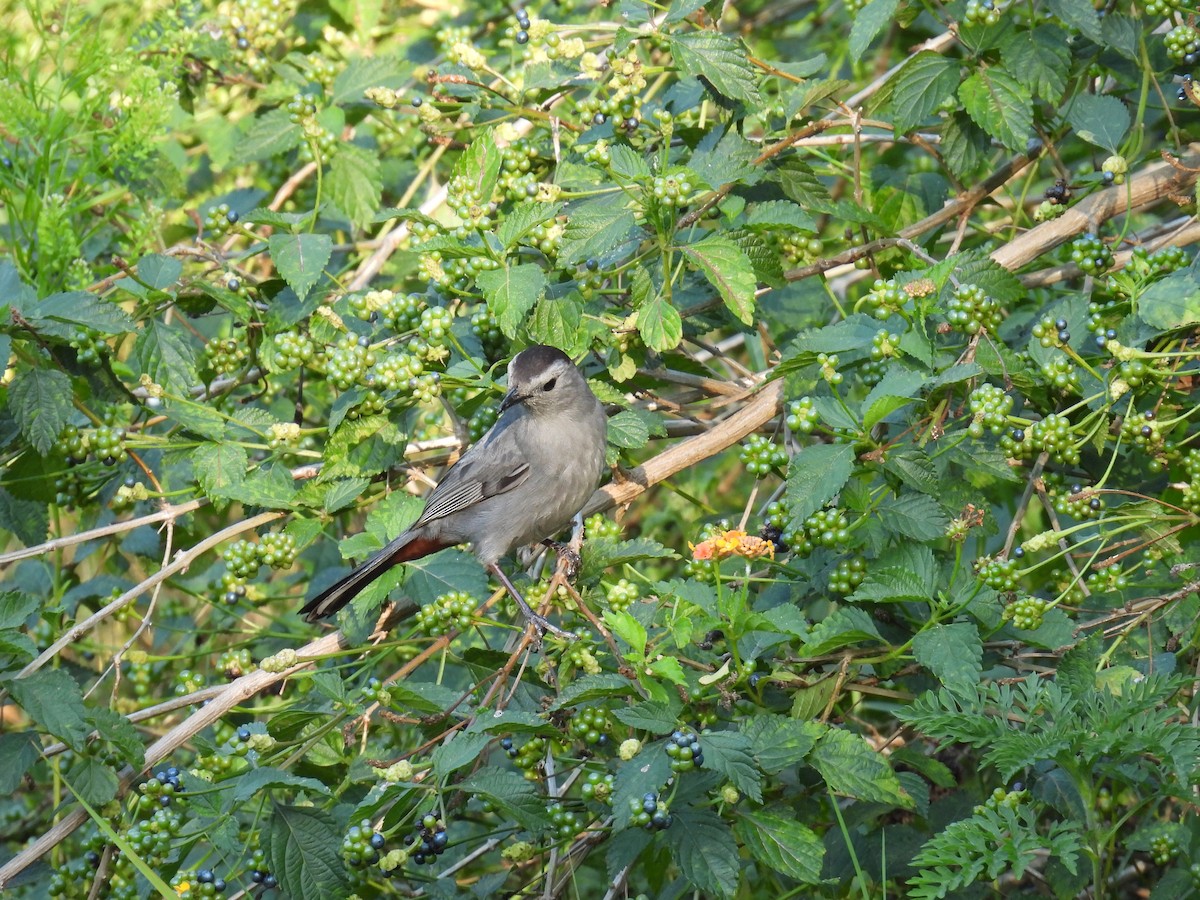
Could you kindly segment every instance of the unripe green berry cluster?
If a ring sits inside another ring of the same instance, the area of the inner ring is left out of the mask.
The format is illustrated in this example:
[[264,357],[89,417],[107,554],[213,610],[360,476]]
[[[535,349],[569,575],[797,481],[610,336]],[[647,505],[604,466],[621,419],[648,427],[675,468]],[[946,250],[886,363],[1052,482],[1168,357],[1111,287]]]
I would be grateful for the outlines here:
[[1066,355],[1057,355],[1042,366],[1041,372],[1043,377],[1052,388],[1065,393],[1080,393],[1081,385],[1079,372]]
[[752,433],[741,446],[740,460],[750,474],[760,478],[786,467],[789,457],[785,449],[764,435]]
[[703,765],[704,757],[698,736],[694,732],[683,730],[676,730],[667,740],[664,747],[665,754],[671,759],[670,765],[673,772],[686,772]]
[[547,807],[547,812],[549,816],[553,830],[560,839],[572,839],[580,830],[580,822],[576,813],[568,809],[560,802],[554,802]]
[[611,722],[605,710],[598,708],[588,707],[576,711],[569,720],[567,730],[573,738],[591,746],[606,742],[608,732],[611,730]]
[[613,773],[602,773],[595,771],[591,771],[586,776],[580,788],[581,797],[586,801],[591,800],[612,806],[612,795],[615,785],[615,779]]
[[1055,461],[1070,465],[1078,465],[1080,458],[1080,451],[1076,445],[1072,425],[1066,417],[1053,412],[1032,425],[1030,429],[1030,440],[1035,450],[1046,451]]
[[1074,240],[1071,245],[1070,252],[1070,260],[1074,263],[1084,272],[1090,275],[1098,275],[1108,270],[1113,265],[1114,257],[1109,247],[1096,235],[1092,233],[1087,233]]
[[982,438],[985,428],[993,434],[999,434],[1007,427],[1008,419],[1014,404],[1014,399],[998,386],[990,384],[982,384],[972,391],[968,400],[969,408],[973,416],[972,421],[968,427],[968,433],[975,439]]
[[630,798],[631,823],[644,827],[647,831],[664,830],[670,827],[673,823],[673,817],[670,813],[668,804],[659,798],[659,794],[651,792],[644,795],[642,799]]
[[902,289],[898,288],[894,280],[877,279],[863,299],[866,305],[870,308],[873,315],[883,321],[901,310],[908,299],[908,295]]
[[1054,510],[1061,515],[1068,515],[1080,521],[1098,517],[1105,508],[1104,498],[1084,489],[1080,484],[1072,484],[1066,492],[1058,492],[1053,499]]
[[458,591],[444,594],[419,609],[417,615],[417,626],[423,633],[435,637],[470,628],[476,603],[473,597],[467,592]]
[[829,577],[829,590],[834,593],[844,595],[850,595],[864,579],[867,571],[866,560],[859,555],[848,559],[842,559]]
[[964,14],[966,24],[973,24],[994,25],[998,24],[1004,11],[1007,7],[1007,3],[997,3],[993,0],[968,0]]
[[621,578],[617,582],[605,585],[605,596],[608,607],[618,612],[627,610],[631,604],[639,600],[640,592],[637,586],[625,578]]
[[813,398],[805,396],[788,404],[785,424],[790,431],[801,433],[811,433],[819,421],[819,415],[816,411]]
[[968,334],[976,334],[982,330],[993,331],[1002,322],[1002,311],[998,303],[984,292],[982,288],[973,284],[964,283],[956,287],[947,303],[946,318],[952,329]]
[[1045,599],[1024,595],[1006,606],[1003,615],[1003,619],[1012,623],[1016,629],[1028,631],[1035,630],[1041,626],[1049,604]]
[[343,858],[347,864],[353,868],[361,868],[377,864],[381,856],[380,851],[386,846],[386,837],[374,829],[369,819],[362,819],[348,829],[344,837],[341,850]]
[[995,557],[981,557],[975,561],[976,572],[981,581],[993,589],[1000,591],[1011,591],[1016,589],[1018,576],[1018,563],[1016,559]]
[[1066,319],[1060,317],[1056,319],[1050,316],[1045,316],[1031,328],[1033,336],[1038,339],[1041,345],[1046,348],[1061,347],[1069,342],[1071,337]]
[[1192,65],[1200,58],[1200,30],[1190,24],[1179,24],[1168,31],[1163,39],[1169,57],[1176,62]]
[[209,368],[218,375],[226,375],[235,373],[241,370],[248,356],[245,338],[229,337],[231,338],[210,340],[205,347],[205,355],[207,359]]

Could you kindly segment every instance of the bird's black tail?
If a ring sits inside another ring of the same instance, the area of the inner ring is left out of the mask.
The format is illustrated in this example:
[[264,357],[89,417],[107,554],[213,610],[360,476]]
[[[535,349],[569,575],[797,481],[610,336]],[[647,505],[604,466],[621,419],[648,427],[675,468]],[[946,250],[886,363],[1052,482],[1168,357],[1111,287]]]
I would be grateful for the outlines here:
[[447,544],[422,536],[419,532],[407,531],[394,540],[360,566],[312,599],[300,611],[307,621],[313,622],[332,615],[344,607],[382,573],[398,564],[417,559],[444,548]]

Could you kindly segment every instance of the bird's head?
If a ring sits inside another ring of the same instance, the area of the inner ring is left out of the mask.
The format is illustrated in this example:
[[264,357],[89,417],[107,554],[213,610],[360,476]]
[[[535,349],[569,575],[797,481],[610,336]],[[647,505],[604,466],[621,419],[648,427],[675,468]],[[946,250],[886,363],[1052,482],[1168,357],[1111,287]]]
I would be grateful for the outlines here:
[[563,351],[549,345],[534,345],[518,353],[508,365],[508,390],[500,405],[501,412],[521,404],[533,415],[560,414],[578,409],[581,413],[587,409],[586,405],[595,402],[587,383],[572,361]]

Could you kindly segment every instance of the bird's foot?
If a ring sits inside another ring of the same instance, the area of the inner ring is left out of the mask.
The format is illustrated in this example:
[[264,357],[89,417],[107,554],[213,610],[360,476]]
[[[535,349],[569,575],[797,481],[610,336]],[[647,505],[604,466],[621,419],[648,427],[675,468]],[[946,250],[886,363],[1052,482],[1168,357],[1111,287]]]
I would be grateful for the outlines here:
[[578,640],[578,635],[572,632],[563,629],[555,625],[545,618],[530,610],[525,616],[528,623],[532,625],[540,637],[549,632],[564,640],[571,641]]

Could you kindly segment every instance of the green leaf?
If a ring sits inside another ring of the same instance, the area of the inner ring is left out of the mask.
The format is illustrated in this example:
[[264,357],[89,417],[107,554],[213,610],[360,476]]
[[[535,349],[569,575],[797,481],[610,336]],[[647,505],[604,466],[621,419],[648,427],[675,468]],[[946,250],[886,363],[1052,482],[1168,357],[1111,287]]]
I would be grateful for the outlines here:
[[156,318],[143,322],[142,330],[135,343],[131,360],[137,374],[148,376],[151,381],[168,388],[177,394],[186,395],[189,389],[199,381],[195,359],[195,350],[179,328],[168,325]]
[[852,606],[844,606],[837,609],[813,626],[808,639],[804,645],[804,654],[815,657],[823,655],[843,647],[866,643],[883,643],[883,639],[871,617],[864,611]]
[[783,199],[749,204],[746,210],[746,225],[750,228],[764,228],[769,230],[778,227],[782,227],[815,233],[817,228],[815,219],[798,204]]
[[530,781],[513,771],[488,766],[475,772],[460,785],[462,790],[490,803],[500,815],[507,817],[521,827],[537,832],[543,831],[546,824],[545,803]]
[[931,671],[947,687],[955,691],[966,689],[972,691],[980,679],[982,671],[982,644],[977,627],[970,623],[939,624],[917,634],[913,641],[913,653],[917,662]]
[[12,380],[10,391],[11,407],[23,437],[30,442],[36,451],[44,456],[50,452],[63,428],[68,423],[72,408],[72,389],[70,379],[63,373],[55,369],[37,367],[32,369],[18,370]]
[[561,691],[551,710],[563,709],[588,700],[628,696],[632,690],[629,678],[608,672],[594,675],[585,675],[573,681]]
[[502,153],[495,143],[495,134],[491,128],[478,130],[476,136],[467,149],[459,158],[453,170],[453,178],[461,180],[464,184],[463,193],[469,192],[479,198],[479,202],[485,206],[490,203],[495,190],[503,159]]
[[684,876],[698,891],[720,897],[732,897],[737,891],[741,868],[736,847],[729,827],[712,810],[688,808],[676,812],[674,825],[664,833],[665,842],[670,849],[672,857]]
[[583,309],[578,295],[574,292],[564,297],[543,296],[537,303],[531,316],[525,325],[532,340],[562,349],[571,357],[587,348],[583,347],[585,333],[582,329]]
[[746,735],[732,731],[716,731],[705,733],[700,740],[704,758],[704,769],[715,771],[738,790],[756,803],[762,803],[762,774],[758,769],[751,754],[751,741]]
[[863,429],[871,429],[893,412],[904,407],[920,396],[920,391],[927,379],[922,373],[898,367],[891,367],[883,378],[871,391],[862,403]]
[[660,791],[671,775],[670,760],[659,747],[643,748],[636,756],[617,769],[612,795],[612,809],[617,828],[627,828],[630,824],[630,799],[641,800],[646,793]]
[[899,0],[872,0],[854,14],[849,39],[849,57],[856,60],[862,59],[874,38],[894,21],[895,13],[899,5]]
[[560,202],[547,203],[532,201],[519,203],[507,214],[496,230],[496,236],[505,249],[511,249],[537,226],[554,218],[558,215],[564,204]]
[[757,83],[757,71],[748,60],[746,50],[740,41],[721,33],[710,31],[693,31],[674,35],[669,41],[672,56],[682,72],[704,79],[723,97],[753,105],[761,102]]
[[132,319],[118,306],[86,291],[74,291],[51,295],[40,301],[34,309],[38,320],[51,319],[79,326],[83,326],[106,335],[119,335],[134,330],[135,325]]
[[142,257],[137,264],[137,273],[140,279],[156,290],[165,290],[178,281],[182,273],[182,262],[176,258],[152,253]]
[[514,338],[526,315],[542,297],[546,288],[546,279],[544,271],[538,265],[528,263],[479,273],[477,280],[490,309],[496,316],[501,329],[507,337]]
[[612,715],[625,725],[659,735],[674,731],[678,726],[677,711],[665,703],[657,701],[645,701],[629,707],[619,708],[613,711]]
[[1130,113],[1120,100],[1111,96],[1090,94],[1083,91],[1073,99],[1067,113],[1067,121],[1081,138],[1112,153],[1117,153],[1122,141],[1130,126]]
[[90,725],[96,730],[102,739],[114,745],[123,761],[136,768],[140,768],[144,761],[144,746],[140,735],[136,728],[128,718],[106,707],[88,708],[87,717]]
[[934,498],[927,494],[909,494],[883,502],[879,508],[880,519],[888,530],[898,535],[920,541],[929,541],[944,536],[949,524],[948,518]]
[[18,591],[9,590],[0,593],[0,629],[14,629],[23,627],[27,619],[40,608],[41,603],[36,596]]
[[960,63],[930,51],[922,51],[905,63],[896,76],[892,102],[894,126],[897,132],[906,132],[926,122],[943,101],[955,94],[960,78]]
[[49,518],[47,505],[44,501],[18,499],[7,490],[0,488],[0,528],[10,531],[28,547],[36,546],[46,540],[48,534]]
[[[398,89],[404,87],[409,74],[410,64],[392,56],[382,55],[378,56],[361,56],[349,59],[334,81],[330,99],[333,104],[370,103],[364,95],[365,90],[374,87]],[[348,4],[355,8],[359,4]],[[346,149],[344,145],[338,151]]]
[[812,749],[816,740],[815,726],[783,715],[759,714],[742,723],[742,731],[750,741],[753,754],[759,767],[768,774],[776,774],[802,761]]
[[877,752],[860,736],[837,728],[829,728],[817,741],[808,761],[819,771],[830,791],[862,800],[910,808],[912,804],[911,798],[903,792],[898,780],[883,755]]
[[559,261],[561,265],[576,265],[591,257],[599,257],[608,254],[624,242],[633,242],[640,233],[635,221],[634,213],[626,207],[626,199],[623,195],[591,199],[570,207],[559,250]]
[[604,612],[604,620],[614,634],[628,645],[638,658],[644,657],[648,635],[645,626],[630,614],[626,612],[609,609]]
[[640,417],[630,410],[625,410],[608,419],[607,428],[607,440],[612,445],[628,449],[638,449],[645,446],[649,439],[649,430],[646,424]]
[[1049,0],[1049,10],[1065,24],[1079,30],[1082,35],[1094,43],[1101,43],[1102,35],[1100,18],[1091,0]]
[[991,68],[978,71],[966,78],[957,91],[966,112],[982,129],[1011,150],[1024,151],[1033,128],[1032,99],[1027,88],[1001,68]]
[[7,682],[7,687],[16,703],[22,707],[31,719],[51,734],[61,739],[69,746],[77,750],[81,749],[90,730],[85,719],[86,711],[79,685],[63,669],[40,669],[25,677],[15,678]]
[[1052,103],[1059,103],[1065,91],[1071,60],[1071,53],[1067,35],[1063,30],[1047,23],[1040,23],[1036,29],[1009,29],[1000,41],[1000,52],[1006,68],[1031,90],[1034,95]]
[[328,234],[277,234],[272,234],[268,241],[269,252],[277,270],[302,302],[320,278],[332,254],[332,237]]
[[957,177],[964,177],[977,170],[985,161],[990,150],[990,142],[986,132],[972,121],[966,113],[959,111],[951,115],[943,125],[941,148],[942,156],[948,167]]
[[331,201],[357,226],[362,227],[371,223],[380,205],[383,180],[378,156],[352,144],[343,144],[332,158],[329,174],[325,182]]
[[801,521],[821,508],[841,491],[853,472],[855,453],[850,444],[817,444],[802,449],[791,458],[788,468],[786,498],[791,517],[796,521]]
[[0,735],[0,759],[4,759],[4,765],[0,767],[0,791],[7,795],[13,795],[20,786],[27,771],[40,757],[40,746],[37,736],[32,732],[11,732]]
[[492,739],[488,734],[460,734],[453,735],[450,740],[437,746],[430,755],[434,773],[443,778],[464,767],[476,762],[485,748],[491,743]]
[[339,850],[344,835],[331,815],[314,807],[289,806],[275,803],[267,826],[266,849],[270,871],[277,877],[282,895],[299,900],[318,900],[322,898],[348,896],[350,889]]
[[787,809],[783,814],[764,810],[739,810],[739,816],[734,826],[734,835],[742,845],[746,847],[757,860],[779,873],[803,883],[816,884],[820,882],[825,848],[821,839],[809,828],[797,821],[793,811]]
[[651,172],[648,163],[643,155],[626,144],[614,144],[610,149],[609,164],[613,173],[625,181],[641,182],[650,180]]
[[1152,284],[1142,295],[1138,303],[1138,316],[1147,324],[1164,331],[1168,331],[1195,324],[1200,321],[1200,283],[1190,270],[1180,270]]
[[700,139],[687,165],[699,180],[713,188],[718,188],[727,184],[736,184],[744,188],[760,181],[762,171],[753,164],[759,152],[757,147],[745,139],[737,130],[715,127]]
[[74,793],[85,802],[93,806],[103,806],[116,796],[119,785],[117,775],[111,767],[105,765],[93,756],[81,755],[71,767],[68,777],[70,786]]
[[240,166],[266,159],[293,149],[303,143],[303,136],[300,126],[292,121],[286,109],[276,108],[249,122],[243,134],[236,142],[236,151],[231,160],[232,165]]
[[687,257],[704,275],[711,285],[715,288],[728,309],[745,324],[752,324],[754,317],[756,282],[753,267],[745,253],[733,242],[722,236],[712,236],[694,244],[679,245],[676,249]]
[[245,482],[248,459],[246,450],[241,444],[206,442],[199,445],[191,454],[195,477],[205,495],[212,499],[234,499],[237,492]]
[[[679,312],[661,292],[654,291],[651,287],[648,295],[644,295],[637,308],[637,327],[647,347],[658,352],[672,350],[677,347],[682,339],[682,319]],[[637,299],[641,293],[639,289],[639,272],[648,286],[649,276],[639,267],[635,272],[633,279],[633,296]]]

